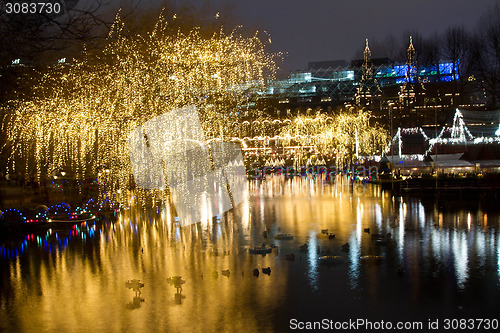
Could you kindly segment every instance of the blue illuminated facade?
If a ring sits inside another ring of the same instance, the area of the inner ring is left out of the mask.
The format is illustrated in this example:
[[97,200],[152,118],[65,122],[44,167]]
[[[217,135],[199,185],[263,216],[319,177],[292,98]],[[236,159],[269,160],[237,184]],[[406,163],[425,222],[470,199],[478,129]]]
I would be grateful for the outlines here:
[[[333,98],[343,96],[342,101],[349,99],[349,96],[353,97],[362,78],[362,68],[352,64],[340,67],[319,68],[315,65],[306,70],[292,71],[288,79],[282,80],[275,80],[268,83],[267,91],[262,93],[265,95],[273,95],[277,97],[284,95],[287,97],[320,95],[325,96],[329,96]],[[374,77],[382,88],[406,84],[409,80],[424,83],[438,83],[456,81],[460,81],[460,63],[442,62],[438,64],[429,66],[420,66],[416,71],[415,76],[408,75],[409,67],[407,64],[400,64],[390,63],[373,66],[373,71]]]
[[363,60],[355,60],[350,63],[333,61],[309,64],[309,69],[292,71],[287,79],[269,80],[263,89],[258,89],[253,96],[251,108],[276,116],[305,115],[321,112],[335,112],[340,107],[357,105],[358,107],[370,110],[376,119],[381,123],[388,122],[389,117],[396,126],[411,127],[426,124],[434,124],[436,117],[435,110],[441,111],[461,107],[482,108],[485,104],[485,99],[478,87],[476,79],[472,76],[462,77],[461,61],[454,62],[442,61],[433,65],[414,64],[413,68],[406,63],[396,63],[386,58],[371,59],[368,69]]

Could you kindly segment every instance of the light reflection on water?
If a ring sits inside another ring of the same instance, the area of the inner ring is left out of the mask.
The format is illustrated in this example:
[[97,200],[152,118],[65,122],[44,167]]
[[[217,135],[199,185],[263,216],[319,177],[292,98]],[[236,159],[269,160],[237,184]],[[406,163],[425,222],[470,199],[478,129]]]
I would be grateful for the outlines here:
[[398,234],[398,242],[399,264],[402,265],[404,260],[404,250],[405,234],[405,230],[406,208],[406,204],[400,201],[398,201],[399,207],[399,213]]
[[459,288],[463,288],[465,283],[468,278],[468,246],[465,232],[463,231],[453,231],[451,252],[454,254],[455,267],[455,271],[457,278],[457,283]]
[[349,249],[349,258],[351,262],[350,273],[351,284],[351,288],[356,288],[358,285],[359,271],[360,259],[361,253],[360,248],[362,232],[362,223],[361,225],[362,217],[362,207],[359,203],[359,198],[357,198],[358,204],[356,208],[356,229],[352,233],[350,238]]
[[309,269],[307,274],[311,288],[315,291],[318,291],[318,272],[317,268],[318,264],[318,258],[317,254],[318,248],[316,233],[312,229],[309,235],[308,252],[308,261]]
[[[497,248],[498,254],[497,252],[498,264],[497,262],[498,269],[498,273],[499,281],[500,283],[500,246],[497,246],[498,250]],[[500,287],[500,284],[499,285]]]
[[[416,317],[442,313],[457,315],[479,311],[483,303],[489,304],[483,315],[500,311],[500,275],[499,214],[481,209],[444,211],[436,204],[408,198],[392,198],[375,186],[368,186],[362,196],[357,196],[341,179],[336,185],[324,184],[320,180],[297,178],[292,181],[272,177],[265,182],[250,181],[249,198],[233,211],[215,219],[182,228],[176,222],[169,207],[144,211],[136,207],[121,213],[117,220],[46,232],[0,242],[1,283],[0,288],[0,327],[15,330],[73,330],[85,322],[85,330],[236,331],[282,330],[287,327],[289,319],[300,315],[307,319],[322,315],[350,318],[383,315],[385,320],[398,319],[401,311]],[[277,244],[277,249],[265,256],[248,254],[248,248],[264,243]],[[332,265],[319,265],[318,258],[323,255],[342,256],[345,262]],[[132,289],[125,288],[125,282],[139,278],[144,284],[138,299]],[[180,295],[166,279],[180,275],[185,282]],[[394,243],[381,244],[372,239],[372,235],[391,233]],[[281,241],[272,239],[276,233],[293,233],[294,240]],[[335,233],[335,239],[317,236],[323,228]],[[371,255],[383,256],[380,262],[359,259]],[[308,243],[306,253],[299,252],[299,246]],[[261,273],[266,266],[271,268],[271,275]],[[348,251],[342,251],[341,244],[350,243]],[[259,277],[252,276],[254,268],[260,271]]]

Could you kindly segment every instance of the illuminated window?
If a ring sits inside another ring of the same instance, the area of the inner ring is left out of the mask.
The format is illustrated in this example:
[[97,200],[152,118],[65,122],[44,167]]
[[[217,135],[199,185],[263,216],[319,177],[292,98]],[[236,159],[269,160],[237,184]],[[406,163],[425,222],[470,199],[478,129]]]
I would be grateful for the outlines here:
[[451,63],[440,63],[439,66],[439,70],[440,74],[444,74],[444,75],[448,74],[452,74],[453,68],[453,64]]
[[405,77],[407,72],[408,66],[406,65],[400,65],[398,66],[394,66],[394,69],[396,76],[401,77]]

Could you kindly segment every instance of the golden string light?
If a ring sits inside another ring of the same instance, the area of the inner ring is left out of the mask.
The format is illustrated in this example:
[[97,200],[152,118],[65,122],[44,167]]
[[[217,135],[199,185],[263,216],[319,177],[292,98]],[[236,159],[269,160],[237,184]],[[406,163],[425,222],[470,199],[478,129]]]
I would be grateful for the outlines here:
[[313,117],[303,116],[299,116],[291,123],[282,129],[281,136],[285,145],[298,144],[303,146],[310,145],[315,146],[316,152],[322,154],[334,154],[336,158],[336,162],[338,166],[352,163],[353,159],[357,159],[361,156],[367,156],[381,154],[381,147],[387,143],[388,137],[388,133],[378,124],[371,124],[370,121],[372,117],[371,112],[360,110],[346,110],[332,117],[323,114],[319,114]]
[[207,138],[225,138],[231,121],[229,113],[239,105],[247,104],[251,87],[263,85],[265,76],[273,75],[276,69],[274,60],[276,56],[265,52],[263,43],[256,34],[252,37],[243,37],[236,30],[229,34],[220,31],[207,38],[202,36],[199,28],[186,33],[171,30],[166,19],[162,15],[147,33],[137,34],[125,33],[123,21],[116,19],[102,52],[84,52],[81,60],[74,60],[71,65],[59,65],[51,68],[34,90],[35,94],[31,101],[11,101],[8,111],[14,115],[6,128],[12,153],[9,158],[8,167],[11,172],[37,173],[45,176],[55,169],[72,172],[79,179],[100,176],[101,183],[106,183],[108,193],[124,193],[130,183],[131,171],[127,141],[128,136],[133,129],[156,116],[177,108],[193,104],[198,107],[200,118]]

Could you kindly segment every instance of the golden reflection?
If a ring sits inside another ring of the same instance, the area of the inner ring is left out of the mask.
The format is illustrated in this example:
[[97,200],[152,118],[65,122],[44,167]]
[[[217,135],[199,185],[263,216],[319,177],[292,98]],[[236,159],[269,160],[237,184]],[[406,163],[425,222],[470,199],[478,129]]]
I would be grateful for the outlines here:
[[[76,323],[84,322],[91,331],[115,330],[208,331],[262,331],[269,317],[285,308],[292,296],[289,289],[310,301],[312,296],[325,292],[331,287],[345,284],[347,296],[360,295],[376,306],[380,297],[394,297],[381,292],[387,284],[404,285],[412,301],[419,303],[425,293],[424,282],[438,280],[456,284],[457,289],[467,289],[471,279],[487,272],[496,272],[496,280],[500,279],[499,231],[484,228],[479,222],[483,215],[471,210],[455,212],[438,211],[418,200],[403,198],[389,200],[368,189],[363,196],[356,195],[340,178],[334,183],[323,183],[320,178],[286,180],[282,177],[271,177],[264,181],[250,181],[250,196],[233,210],[204,222],[184,227],[179,226],[169,206],[150,209],[137,207],[121,212],[115,221],[103,221],[69,230],[53,230],[51,237],[30,241],[22,254],[15,257],[2,257],[0,263],[5,271],[5,289],[0,292],[0,312],[1,318],[16,318],[18,330],[33,330],[35,324],[49,331],[73,331]],[[249,254],[248,248],[264,243],[278,246],[266,256]],[[320,256],[329,256],[343,259],[331,267],[317,264]],[[136,280],[144,284],[139,293],[127,289],[123,282]],[[274,240],[277,233],[292,233],[294,240]],[[316,236],[323,228],[335,234],[334,238]],[[308,243],[307,251],[300,252],[300,245]],[[269,275],[261,272],[268,267],[273,272]],[[260,271],[258,278],[252,274],[254,270]]]

